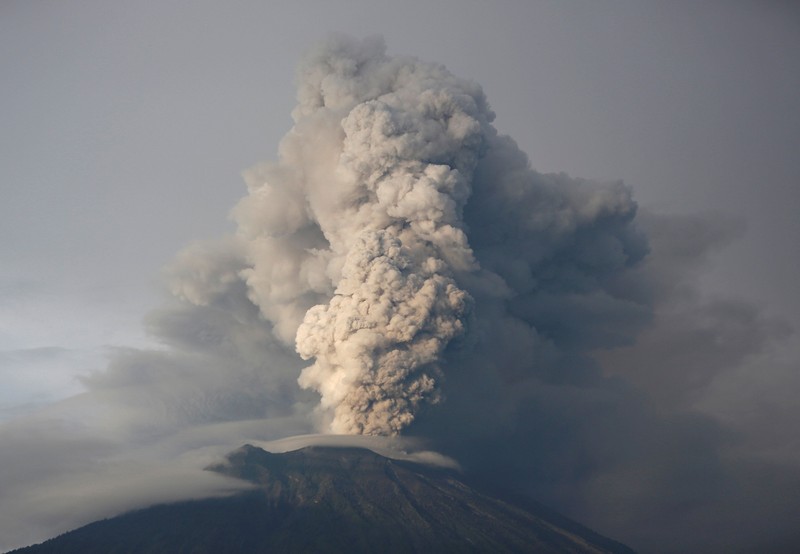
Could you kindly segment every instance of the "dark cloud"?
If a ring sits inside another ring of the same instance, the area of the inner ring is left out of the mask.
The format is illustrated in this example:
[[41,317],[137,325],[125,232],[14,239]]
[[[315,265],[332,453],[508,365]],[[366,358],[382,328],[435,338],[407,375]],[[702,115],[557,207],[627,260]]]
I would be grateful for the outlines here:
[[[743,232],[741,221],[723,216],[661,216],[645,213],[632,235],[647,234],[646,256],[634,256],[598,274],[587,269],[588,277],[568,279],[543,293],[533,285],[501,300],[481,298],[476,307],[476,342],[468,352],[452,352],[446,367],[448,402],[426,414],[410,432],[433,438],[436,445],[485,479],[524,491],[644,551],[750,552],[771,541],[788,551],[795,537],[794,499],[797,495],[797,440],[786,426],[797,414],[792,401],[797,382],[796,367],[776,355],[793,333],[787,323],[740,299],[703,297],[696,286],[696,276],[710,256]],[[543,267],[564,260],[573,277],[576,273],[570,248],[581,248],[578,240],[566,240],[550,257],[532,257]],[[576,296],[582,301],[600,293],[607,299],[596,320],[572,307]],[[537,275],[524,261],[525,245],[517,244],[519,255],[512,265],[517,274]],[[593,340],[564,340],[570,327],[583,331]],[[779,383],[785,388],[783,396],[770,389]],[[547,305],[536,299],[544,293]]]
[[653,300],[652,321],[642,328],[635,344],[596,351],[595,356],[603,365],[607,374],[623,376],[664,408],[690,407],[705,393],[717,375],[732,371],[751,358],[781,343],[792,334],[792,327],[783,319],[767,315],[756,305],[740,298],[702,295],[698,289],[697,276],[711,256],[743,233],[743,221],[720,214],[667,216],[645,213],[642,222],[655,252],[637,272],[635,278],[647,288],[647,295]]

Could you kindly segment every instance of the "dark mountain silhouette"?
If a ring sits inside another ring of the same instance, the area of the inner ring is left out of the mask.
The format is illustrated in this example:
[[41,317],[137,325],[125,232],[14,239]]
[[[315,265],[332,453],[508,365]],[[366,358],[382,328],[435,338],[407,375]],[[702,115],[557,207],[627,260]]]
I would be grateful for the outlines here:
[[434,553],[441,552],[632,553],[630,549],[534,503],[507,500],[483,493],[464,483],[455,472],[387,458],[365,449],[312,447],[277,455],[247,444],[229,455],[226,462],[208,469],[253,482],[254,489],[234,496],[156,506],[88,525],[43,543],[14,551],[18,554],[215,553]]

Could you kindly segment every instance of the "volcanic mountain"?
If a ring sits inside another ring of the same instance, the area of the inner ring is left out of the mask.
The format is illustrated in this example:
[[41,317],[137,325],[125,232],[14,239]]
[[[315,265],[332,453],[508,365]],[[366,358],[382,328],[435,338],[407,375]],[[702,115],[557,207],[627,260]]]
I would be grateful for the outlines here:
[[253,489],[233,496],[156,506],[90,524],[43,543],[14,551],[18,554],[195,553],[339,553],[535,552],[540,553],[629,553],[633,551],[543,507],[524,501],[503,499],[480,491],[462,481],[454,471],[387,458],[364,448],[310,447],[277,455],[248,444],[228,455],[226,462],[208,469],[252,482]]

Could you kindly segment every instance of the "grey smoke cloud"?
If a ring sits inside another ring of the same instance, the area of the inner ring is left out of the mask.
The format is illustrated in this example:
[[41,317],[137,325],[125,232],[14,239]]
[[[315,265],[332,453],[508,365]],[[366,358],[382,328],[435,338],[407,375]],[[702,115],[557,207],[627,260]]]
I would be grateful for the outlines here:
[[[442,65],[387,56],[382,41],[335,38],[310,53],[298,71],[298,104],[275,163],[261,163],[245,173],[248,193],[233,209],[236,235],[189,246],[165,272],[172,299],[148,317],[146,326],[161,348],[117,350],[106,368],[83,378],[86,393],[0,428],[0,520],[17,534],[0,533],[0,549],[20,545],[105,515],[154,502],[225,493],[236,485],[211,479],[200,469],[246,441],[284,449],[306,444],[367,445],[450,466],[455,459],[469,474],[520,490],[644,551],[723,551],[792,538],[795,500],[776,501],[782,493],[798,490],[795,452],[781,452],[780,464],[753,448],[761,425],[756,418],[743,419],[731,405],[742,401],[743,386],[791,331],[744,301],[701,298],[694,281],[703,261],[742,232],[741,223],[727,218],[654,215],[639,209],[628,186],[536,172],[515,142],[492,128],[493,115],[479,86],[451,75]],[[80,490],[87,490],[86,511],[63,515]],[[787,441],[783,434],[764,444],[769,450]],[[775,408],[793,415],[790,398]],[[385,437],[402,432],[416,440]]]
[[[619,183],[604,185],[531,171],[527,158],[508,137],[500,137],[491,125],[494,115],[478,85],[456,78],[441,66],[412,59],[387,57],[381,41],[334,39],[308,57],[299,72],[298,105],[293,114],[295,125],[282,142],[279,161],[248,173],[249,193],[234,210],[247,265],[238,272],[248,286],[248,295],[284,343],[294,342],[301,358],[313,361],[300,375],[300,386],[319,392],[321,429],[339,433],[396,434],[413,422],[420,409],[440,401],[443,376],[439,367],[449,343],[465,334],[470,319],[475,295],[493,297],[498,305],[514,297],[513,317],[533,330],[548,329],[544,342],[562,348],[611,340],[629,342],[639,321],[647,316],[647,307],[613,290],[613,279],[644,256],[647,243],[632,224],[637,209],[629,189]],[[233,276],[227,268],[179,281],[176,290],[196,291],[207,288],[205,274]],[[566,244],[571,244],[569,259],[558,259]]]
[[[440,450],[457,458],[470,472],[528,493],[644,551],[754,552],[768,543],[776,551],[792,551],[798,461],[794,431],[784,427],[766,431],[766,420],[793,421],[794,403],[764,389],[779,381],[792,390],[786,340],[792,333],[786,322],[763,315],[756,307],[740,299],[706,298],[696,288],[696,274],[710,255],[741,232],[741,223],[726,217],[655,216],[644,211],[638,225],[648,236],[650,254],[632,265],[618,264],[613,274],[591,271],[584,279],[562,280],[546,293],[561,320],[514,308],[524,298],[523,294],[492,310],[481,324],[480,343],[447,365],[448,401],[433,415],[425,415],[411,431],[434,439]],[[576,297],[609,295],[604,319],[613,332],[593,328],[596,322],[584,312],[570,311]],[[571,249],[582,250],[579,241],[569,240],[553,257],[576,275]],[[767,398],[776,400],[767,410],[756,406]],[[525,291],[535,298],[541,292]]]
[[448,344],[464,333],[472,299],[457,282],[456,274],[478,270],[461,217],[470,192],[473,169],[485,146],[493,116],[479,87],[450,75],[443,67],[412,59],[388,58],[379,39],[369,39],[361,43],[335,39],[308,57],[299,72],[298,105],[293,114],[295,125],[282,142],[280,161],[249,175],[249,194],[234,210],[250,266],[242,271],[251,297],[282,340],[295,342],[301,358],[314,362],[300,374],[299,386],[317,391],[321,397],[319,413],[323,428],[336,433],[396,434],[413,421],[419,408],[440,401],[440,359]]

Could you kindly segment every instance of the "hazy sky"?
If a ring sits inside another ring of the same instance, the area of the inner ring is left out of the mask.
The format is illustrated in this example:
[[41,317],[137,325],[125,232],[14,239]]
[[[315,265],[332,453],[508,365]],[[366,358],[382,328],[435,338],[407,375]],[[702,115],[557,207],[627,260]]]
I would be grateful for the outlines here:
[[[691,271],[693,293],[710,307],[706,320],[688,322],[701,357],[677,360],[687,369],[730,363],[733,377],[714,375],[715,389],[701,399],[707,409],[747,430],[790,424],[798,385],[798,349],[793,327],[800,326],[800,217],[796,216],[800,195],[800,11],[787,2],[463,2],[209,2],[5,1],[0,6],[0,188],[0,420],[9,420],[83,389],[74,377],[104,368],[112,349],[150,344],[140,320],[162,300],[161,270],[185,245],[234,230],[228,213],[246,191],[239,172],[262,160],[276,159],[279,139],[289,130],[295,98],[294,70],[304,51],[334,31],[356,36],[383,35],[391,55],[409,55],[444,64],[454,75],[480,83],[496,115],[496,129],[513,137],[537,170],[607,181],[622,179],[646,213],[700,215],[700,220],[718,222],[719,235],[695,237],[687,219],[685,241],[711,244],[709,258]],[[642,335],[640,348],[606,354],[613,373],[628,376],[636,365],[650,368],[629,378],[658,402],[673,405],[684,382],[660,374],[654,351],[693,344],[675,332],[687,320],[665,308],[662,328]],[[795,465],[800,459],[800,439],[791,433],[771,439],[763,432],[764,453]],[[735,403],[773,405],[772,415],[756,413],[744,423],[731,412]],[[707,354],[706,343],[722,336],[740,338]]]

